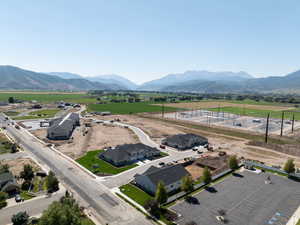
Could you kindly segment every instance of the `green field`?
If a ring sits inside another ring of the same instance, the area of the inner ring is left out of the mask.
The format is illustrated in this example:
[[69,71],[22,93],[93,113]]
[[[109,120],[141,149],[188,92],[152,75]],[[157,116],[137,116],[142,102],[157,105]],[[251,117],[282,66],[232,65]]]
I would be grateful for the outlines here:
[[60,110],[58,109],[47,109],[45,110],[39,110],[31,112],[26,116],[13,117],[15,118],[13,119],[20,120],[37,119],[51,118],[55,116]]
[[6,115],[9,116],[15,116],[19,115],[19,112],[13,111],[8,111],[3,113]]
[[[99,104],[90,104],[88,107],[88,111],[91,112],[109,111],[113,114],[132,114],[148,112],[162,112],[162,106],[154,105],[153,106],[151,102],[141,102],[137,103],[119,103]],[[164,107],[165,112],[169,112],[177,110],[175,109],[177,108],[168,107]]]
[[[252,109],[240,107],[223,107],[219,108],[211,108],[207,110],[218,112],[224,112],[241,115],[257,117],[267,117],[268,113],[270,113],[270,117],[275,118],[281,118],[282,116],[282,111],[260,110],[262,109]],[[285,111],[285,119],[292,119],[293,114],[295,115],[295,119],[298,120],[300,120],[300,112],[297,112]]]
[[27,92],[21,93],[8,93],[0,92],[0,101],[7,101],[9,97],[13,97],[20,100],[29,101],[35,100],[39,102],[46,103],[61,101],[67,101],[77,103],[95,103],[97,102],[96,98],[93,97],[87,94],[71,93],[52,93],[45,93],[41,92],[33,93],[25,93]]
[[151,199],[153,199],[153,197],[145,192],[139,188],[131,184],[127,184],[120,187],[120,191],[127,196],[142,206],[144,206],[147,201]]
[[103,160],[98,157],[101,152],[103,152],[103,150],[94,150],[96,151],[91,151],[87,153],[82,157],[76,160],[77,162],[95,174],[97,174],[102,175],[100,174],[114,175],[138,166],[137,164],[134,164],[122,167],[116,167],[109,163]]

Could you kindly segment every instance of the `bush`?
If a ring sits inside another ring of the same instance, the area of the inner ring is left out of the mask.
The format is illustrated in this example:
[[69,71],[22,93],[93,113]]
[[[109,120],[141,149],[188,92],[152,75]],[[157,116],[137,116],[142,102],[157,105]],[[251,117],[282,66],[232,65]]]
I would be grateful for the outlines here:
[[32,184],[30,181],[26,181],[26,180],[22,183],[21,188],[23,190],[28,191]]
[[5,201],[0,201],[0,209],[1,209],[7,206],[7,202]]

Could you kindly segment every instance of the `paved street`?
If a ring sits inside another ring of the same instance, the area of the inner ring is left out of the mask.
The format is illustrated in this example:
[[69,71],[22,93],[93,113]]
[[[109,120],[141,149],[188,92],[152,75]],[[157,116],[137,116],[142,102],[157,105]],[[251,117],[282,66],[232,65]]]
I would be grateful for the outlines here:
[[[18,130],[11,126],[8,126],[6,131],[17,140],[24,149],[30,152],[41,162],[46,165],[57,174],[60,180],[80,196],[83,201],[82,203],[87,207],[92,209],[97,219],[104,224],[117,225],[128,225],[153,224],[148,220],[146,220],[145,216],[137,211],[122,200],[112,194],[110,190],[104,185],[93,179],[73,163],[49,148],[40,143],[38,140],[30,135],[23,129]],[[0,122],[5,120],[2,114],[0,117]]]
[[6,208],[0,210],[0,224],[2,225],[6,225],[11,223],[11,217],[18,212],[22,211],[26,211],[29,215],[33,216],[40,215],[44,209],[45,209],[54,201],[56,201],[60,199],[64,194],[65,193],[58,193],[49,198],[44,198],[34,199],[18,204],[17,205]]
[[0,154],[0,160],[8,160],[21,158],[28,157],[28,154],[24,152],[18,152],[16,153],[12,153]]

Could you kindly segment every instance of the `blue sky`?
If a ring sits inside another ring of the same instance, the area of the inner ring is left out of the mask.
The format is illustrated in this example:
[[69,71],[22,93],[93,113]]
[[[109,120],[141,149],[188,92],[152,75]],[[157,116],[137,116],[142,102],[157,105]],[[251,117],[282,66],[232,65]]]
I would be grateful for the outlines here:
[[255,76],[282,75],[300,69],[300,0],[253,0],[249,1],[233,0],[209,0],[205,1],[197,0],[106,0],[9,0],[1,3],[0,10],[0,65],[13,65],[32,70],[44,72],[55,71],[72,72],[84,75],[119,74],[139,83],[157,78],[170,73],[177,73],[190,70],[231,71],[246,71]]

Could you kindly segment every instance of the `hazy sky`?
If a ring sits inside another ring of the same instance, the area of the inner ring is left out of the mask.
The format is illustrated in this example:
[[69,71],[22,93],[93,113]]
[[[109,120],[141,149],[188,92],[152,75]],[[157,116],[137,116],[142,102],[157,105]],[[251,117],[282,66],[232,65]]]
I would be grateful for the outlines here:
[[139,83],[160,77],[169,73],[177,73],[190,70],[231,71],[246,71],[255,76],[282,75],[300,69],[300,0],[253,0],[249,1],[237,0],[179,0],[76,0],[7,0],[0,3],[0,65],[13,65],[32,70],[44,72],[54,71],[78,73],[84,75],[119,74]]

